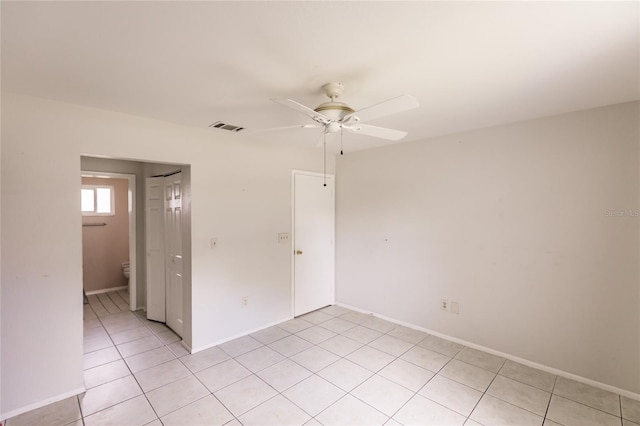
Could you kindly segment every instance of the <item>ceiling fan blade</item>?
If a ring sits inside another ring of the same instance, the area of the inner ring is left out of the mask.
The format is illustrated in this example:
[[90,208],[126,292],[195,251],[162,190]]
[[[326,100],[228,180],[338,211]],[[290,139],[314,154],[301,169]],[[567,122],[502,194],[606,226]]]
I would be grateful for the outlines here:
[[364,135],[371,136],[394,141],[397,141],[403,138],[407,135],[407,132],[386,128],[374,126],[363,124],[356,124],[352,125],[346,126],[348,125],[343,126],[344,129],[354,133]]
[[267,132],[285,130],[292,129],[305,128],[303,129],[310,128],[319,128],[322,126],[318,124],[305,124],[303,125],[297,125],[285,126],[269,128],[253,130],[249,133],[260,133]]
[[302,113],[308,116],[315,121],[321,124],[326,124],[331,121],[328,117],[309,108],[297,102],[290,99],[278,99],[272,98],[271,100],[282,105],[286,107]]
[[406,94],[393,98],[389,99],[362,109],[353,113],[347,114],[342,121],[347,123],[351,121],[364,122],[372,120],[381,117],[394,114],[418,107],[420,102],[414,97]]

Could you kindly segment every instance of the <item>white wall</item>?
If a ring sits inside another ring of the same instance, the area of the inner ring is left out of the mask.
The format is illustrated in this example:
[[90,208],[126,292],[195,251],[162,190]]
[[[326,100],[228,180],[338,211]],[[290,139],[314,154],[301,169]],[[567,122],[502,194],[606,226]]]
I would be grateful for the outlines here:
[[[348,304],[629,391],[640,392],[639,217],[639,103],[629,103],[350,154],[337,160],[337,301]],[[439,309],[442,297],[460,302],[459,316]],[[607,211],[633,211],[620,217],[607,217]]]
[[[2,94],[2,286],[1,290],[2,340],[2,418],[82,389],[82,329],[81,216],[79,210],[81,155],[110,157],[143,161],[187,164],[191,166],[192,272],[193,327],[189,342],[197,349],[288,317],[291,311],[290,251],[287,246],[277,245],[277,234],[291,229],[290,169],[322,170],[322,152],[271,143],[246,142],[242,136],[209,129],[196,129],[126,115],[13,94]],[[220,247],[211,251],[209,243],[211,237],[218,237]],[[249,296],[249,308],[241,308],[241,296]],[[331,160],[329,170],[335,169]]]

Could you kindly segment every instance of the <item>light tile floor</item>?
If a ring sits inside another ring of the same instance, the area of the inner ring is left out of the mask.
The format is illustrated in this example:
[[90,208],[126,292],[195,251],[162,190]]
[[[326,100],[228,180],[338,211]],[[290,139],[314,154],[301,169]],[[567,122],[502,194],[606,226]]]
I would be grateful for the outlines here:
[[141,312],[129,312],[123,292],[90,297],[90,304],[85,306],[85,393],[7,420],[6,426],[30,425],[182,425],[444,425],[604,425],[629,426],[640,425],[640,402],[532,368],[374,317],[335,306],[331,306],[192,355],[183,348],[178,337],[164,325],[148,321]]

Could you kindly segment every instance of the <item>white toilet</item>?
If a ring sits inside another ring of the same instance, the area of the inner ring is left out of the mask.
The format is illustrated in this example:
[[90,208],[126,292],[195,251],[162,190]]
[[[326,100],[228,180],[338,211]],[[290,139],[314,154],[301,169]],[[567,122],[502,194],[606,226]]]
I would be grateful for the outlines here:
[[130,263],[128,262],[123,262],[122,265],[123,274],[126,278],[128,282],[130,275]]

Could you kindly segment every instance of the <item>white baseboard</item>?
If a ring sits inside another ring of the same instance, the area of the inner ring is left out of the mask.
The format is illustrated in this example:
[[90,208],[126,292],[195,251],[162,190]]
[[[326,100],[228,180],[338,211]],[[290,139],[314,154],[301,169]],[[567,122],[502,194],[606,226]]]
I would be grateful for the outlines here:
[[11,418],[16,416],[45,406],[65,399],[71,397],[78,395],[86,391],[87,390],[83,387],[49,398],[45,399],[29,405],[0,414],[0,420],[4,421]]
[[457,338],[412,324],[382,315],[377,314],[357,307],[341,303],[336,303],[336,305],[359,312],[374,316],[396,324],[400,325],[420,331],[475,349],[479,350],[534,368],[556,375],[570,379],[631,398],[635,400],[640,400],[640,394],[616,387],[561,370],[541,364],[522,358],[461,339]]
[[[203,346],[196,348],[190,349],[192,354],[199,352],[224,343],[238,338],[243,337],[256,332],[273,326],[292,319],[292,317],[287,317],[287,318],[276,321],[263,326],[240,333],[228,338],[218,341],[214,343]],[[189,348],[183,343],[188,350]]]
[[120,286],[118,287],[108,288],[89,291],[85,291],[86,295],[92,295],[105,293],[115,291],[124,290],[128,289],[128,286]]

